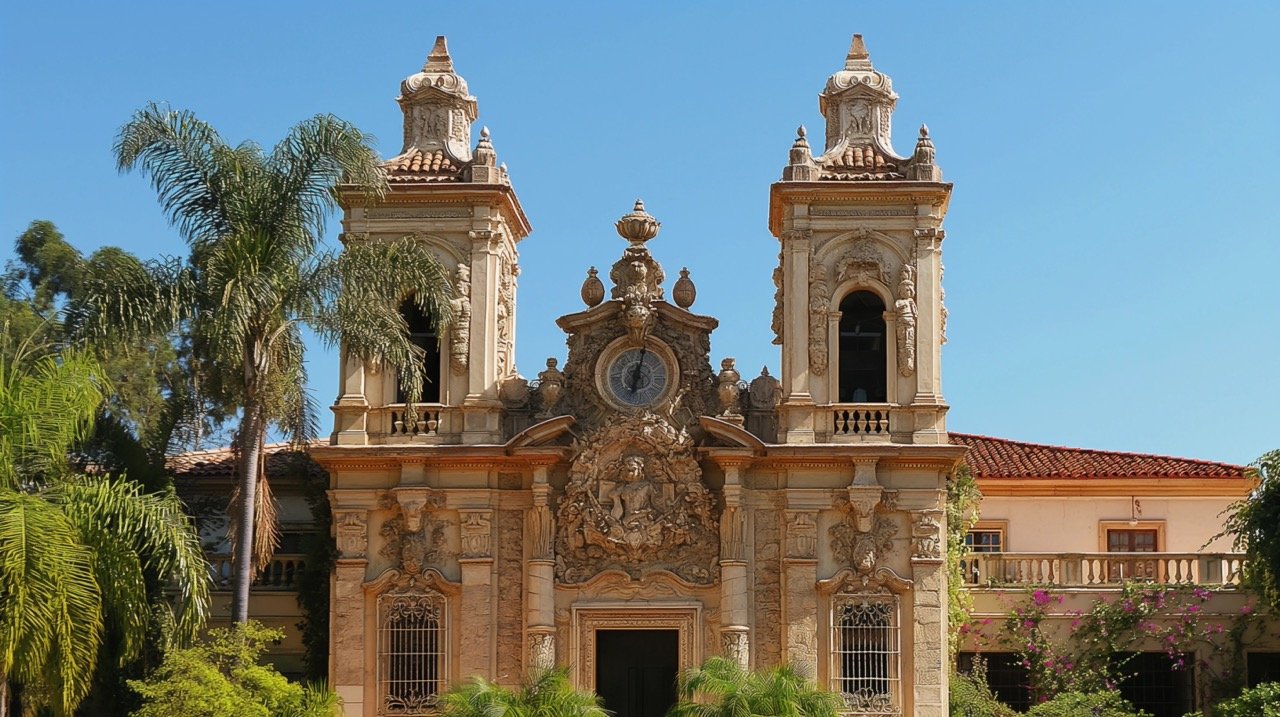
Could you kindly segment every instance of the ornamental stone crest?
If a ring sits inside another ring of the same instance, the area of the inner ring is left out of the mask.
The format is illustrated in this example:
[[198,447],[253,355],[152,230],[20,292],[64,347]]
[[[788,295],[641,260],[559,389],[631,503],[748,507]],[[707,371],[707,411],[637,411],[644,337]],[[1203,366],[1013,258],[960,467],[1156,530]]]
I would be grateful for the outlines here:
[[713,583],[720,543],[715,498],[704,485],[689,435],[660,416],[648,412],[637,416],[614,416],[579,445],[557,513],[556,577],[562,583],[581,583],[606,570],[620,570],[636,580],[651,571],[669,571],[685,581],[703,584]]
[[431,508],[438,508],[442,502],[440,496],[432,494],[425,490],[405,490],[399,495],[393,496],[389,494],[384,498],[383,507],[393,508],[396,512],[394,516],[383,523],[380,533],[385,543],[378,553],[393,562],[397,568],[409,575],[417,575],[427,568],[438,566],[451,557],[447,542],[448,521],[435,519]]
[[841,520],[829,529],[832,553],[839,565],[851,567],[862,574],[869,574],[875,570],[881,558],[892,550],[893,538],[899,531],[898,525],[888,513],[894,506],[896,495],[891,491],[869,491],[850,488],[848,497],[838,494],[837,507],[843,510],[844,514]]
[[643,342],[654,322],[653,309],[650,302],[664,300],[662,285],[666,278],[662,268],[645,247],[645,243],[657,235],[661,224],[645,211],[643,201],[637,200],[632,212],[625,215],[616,223],[617,233],[629,242],[622,256],[611,268],[610,278],[614,285],[610,298],[623,301],[623,321],[629,337],[636,343]]

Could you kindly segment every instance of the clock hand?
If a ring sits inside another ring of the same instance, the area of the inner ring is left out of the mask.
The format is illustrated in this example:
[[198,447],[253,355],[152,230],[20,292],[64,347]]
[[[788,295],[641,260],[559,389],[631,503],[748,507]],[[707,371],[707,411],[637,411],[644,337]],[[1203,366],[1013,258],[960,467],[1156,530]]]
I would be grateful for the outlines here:
[[647,347],[642,347],[642,348],[632,373],[632,380],[628,390],[633,394],[637,391],[644,359]]

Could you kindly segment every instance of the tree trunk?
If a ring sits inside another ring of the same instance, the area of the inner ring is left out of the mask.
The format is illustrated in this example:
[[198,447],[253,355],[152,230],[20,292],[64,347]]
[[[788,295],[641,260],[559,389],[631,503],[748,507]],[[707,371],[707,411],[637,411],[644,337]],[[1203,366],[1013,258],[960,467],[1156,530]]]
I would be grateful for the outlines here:
[[7,679],[0,679],[0,717],[8,717],[10,710],[11,693],[10,689],[10,685]]
[[246,404],[237,440],[240,450],[238,473],[239,487],[238,504],[235,508],[239,523],[233,553],[233,588],[232,621],[236,624],[242,624],[248,621],[250,587],[254,577],[253,569],[254,536],[256,524],[256,494],[264,436],[263,429],[262,406],[250,398]]

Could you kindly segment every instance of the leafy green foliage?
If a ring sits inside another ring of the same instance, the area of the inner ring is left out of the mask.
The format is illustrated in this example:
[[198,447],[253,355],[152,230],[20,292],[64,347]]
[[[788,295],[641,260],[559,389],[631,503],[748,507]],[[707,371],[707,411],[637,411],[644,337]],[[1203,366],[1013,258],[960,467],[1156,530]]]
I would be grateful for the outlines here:
[[1239,696],[1216,704],[1213,709],[1213,717],[1280,717],[1280,683],[1264,683],[1252,688],[1244,690]]
[[193,637],[208,610],[208,574],[198,540],[174,494],[144,494],[138,485],[117,477],[76,475],[66,456],[91,433],[97,408],[108,394],[99,365],[86,353],[69,350],[52,352],[38,342],[13,337],[7,325],[0,333],[0,679],[20,684],[27,708],[45,708],[57,715],[70,714],[87,694],[106,629],[115,637],[118,665],[140,655],[150,626],[148,618],[157,603],[147,596],[147,573],[173,583],[179,590],[175,637]]
[[947,482],[946,518],[947,540],[949,656],[953,660],[959,648],[959,638],[969,622],[972,605],[972,597],[967,589],[962,559],[966,552],[965,539],[967,532],[977,523],[982,495],[968,465],[961,464]]
[[1057,695],[1051,700],[1035,705],[1026,713],[1027,717],[1150,717],[1149,713],[1136,709],[1117,692],[1066,692]]
[[602,708],[598,697],[594,693],[576,690],[569,679],[567,667],[560,667],[531,674],[517,689],[509,689],[479,677],[442,695],[440,711],[441,717],[609,717],[609,713]]
[[369,136],[333,116],[321,115],[299,123],[268,153],[252,141],[229,146],[211,126],[189,113],[152,104],[138,111],[120,131],[115,148],[120,171],[137,170],[150,179],[162,207],[191,250],[187,260],[142,263],[125,256],[104,263],[87,277],[83,300],[72,302],[70,313],[83,336],[132,339],[183,330],[207,390],[242,409],[237,435],[238,482],[232,517],[235,571],[232,619],[247,620],[248,586],[255,571],[268,562],[277,540],[269,529],[271,502],[263,500],[262,448],[270,425],[299,442],[316,434],[316,409],[307,393],[302,328],[308,326],[330,345],[341,345],[345,353],[395,368],[409,396],[420,396],[424,377],[423,351],[412,343],[398,305],[408,294],[443,327],[451,320],[448,273],[424,243],[409,237],[396,241],[372,241],[352,235],[340,256],[324,249],[320,240],[326,217],[337,207],[338,187],[347,197],[377,199],[386,191],[386,180]]
[[259,663],[269,643],[283,638],[283,632],[266,628],[254,621],[233,627],[210,630],[208,640],[201,645],[169,652],[158,670],[148,679],[128,682],[143,700],[143,707],[134,713],[134,717],[223,717],[230,714],[239,717],[335,717],[340,713],[337,696],[322,687],[305,686],[290,682],[271,667]]
[[1016,717],[1018,713],[1003,703],[992,691],[987,681],[985,660],[978,656],[974,660],[972,671],[968,674],[952,673],[949,680],[949,714],[958,717]]
[[298,625],[305,650],[304,659],[305,671],[309,679],[318,680],[327,677],[329,654],[329,616],[330,604],[329,581],[337,555],[335,540],[331,534],[332,512],[327,492],[329,476],[304,454],[299,453],[290,469],[302,473],[303,492],[310,509],[315,530],[304,535],[302,547],[306,569],[302,571],[297,580],[297,600],[302,612],[302,620]]
[[786,665],[750,673],[730,660],[720,657],[712,657],[699,667],[688,668],[679,675],[677,682],[678,703],[667,713],[669,717],[835,717],[844,706],[838,695],[820,690],[811,682]]
[[1244,565],[1244,579],[1272,608],[1280,608],[1280,450],[1273,450],[1263,455],[1251,465],[1260,480],[1259,487],[1248,496],[1230,506],[1221,535],[1233,535],[1233,548],[1246,554]]

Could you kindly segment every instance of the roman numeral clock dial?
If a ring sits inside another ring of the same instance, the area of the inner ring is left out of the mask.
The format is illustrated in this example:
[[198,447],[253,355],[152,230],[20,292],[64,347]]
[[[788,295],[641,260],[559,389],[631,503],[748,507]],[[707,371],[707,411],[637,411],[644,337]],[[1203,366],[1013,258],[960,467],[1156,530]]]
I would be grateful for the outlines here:
[[668,367],[661,357],[646,347],[625,350],[613,359],[607,368],[607,387],[611,397],[617,402],[627,407],[645,407],[654,405],[666,391],[670,377]]

